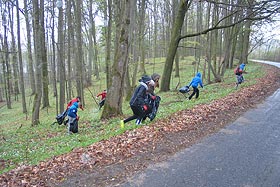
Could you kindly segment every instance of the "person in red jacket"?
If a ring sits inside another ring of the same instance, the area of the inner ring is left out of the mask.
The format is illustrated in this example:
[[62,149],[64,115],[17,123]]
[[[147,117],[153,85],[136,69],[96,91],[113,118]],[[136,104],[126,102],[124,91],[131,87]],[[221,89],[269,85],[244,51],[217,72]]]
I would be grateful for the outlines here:
[[99,93],[96,97],[97,98],[101,96],[101,101],[99,103],[99,110],[104,106],[107,93],[106,89],[105,91],[104,89],[103,92]]
[[[73,103],[77,102],[81,103],[81,98],[82,97],[78,96],[77,97],[72,99],[72,100],[67,103],[67,109],[69,109],[73,104]],[[80,109],[84,110],[83,106],[80,104],[79,107]]]

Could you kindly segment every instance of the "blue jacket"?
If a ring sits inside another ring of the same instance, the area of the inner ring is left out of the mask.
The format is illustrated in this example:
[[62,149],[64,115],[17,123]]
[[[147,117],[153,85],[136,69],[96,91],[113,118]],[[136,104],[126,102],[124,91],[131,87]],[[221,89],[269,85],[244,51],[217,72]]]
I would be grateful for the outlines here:
[[70,108],[68,110],[68,114],[67,115],[73,118],[77,118],[78,104],[78,102],[74,102]]
[[244,70],[246,65],[243,63],[242,64],[241,63],[239,67],[243,72]]
[[194,78],[192,80],[189,85],[190,86],[194,87],[198,87],[198,83],[203,89],[203,84],[201,78],[201,74],[199,71]]

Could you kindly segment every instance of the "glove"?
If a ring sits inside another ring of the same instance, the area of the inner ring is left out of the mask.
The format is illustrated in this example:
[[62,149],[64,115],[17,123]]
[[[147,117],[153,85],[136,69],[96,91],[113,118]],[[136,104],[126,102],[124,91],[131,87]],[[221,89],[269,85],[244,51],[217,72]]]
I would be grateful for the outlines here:
[[156,98],[156,96],[151,96],[152,100],[155,100]]
[[146,105],[143,106],[144,111],[147,111],[148,110],[148,106]]
[[78,116],[76,118],[79,122],[79,116]]

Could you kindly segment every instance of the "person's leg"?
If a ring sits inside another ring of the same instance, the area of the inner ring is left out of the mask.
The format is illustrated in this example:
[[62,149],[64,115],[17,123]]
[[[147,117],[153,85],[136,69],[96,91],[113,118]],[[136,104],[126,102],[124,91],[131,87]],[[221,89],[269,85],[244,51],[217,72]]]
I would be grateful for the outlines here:
[[189,96],[189,100],[191,100],[191,98],[195,95],[196,91],[195,93],[195,87],[193,87],[193,91],[191,95]]
[[199,96],[199,90],[200,89],[196,88],[196,98],[200,97]]
[[137,119],[137,117],[138,116],[135,115],[131,116],[127,118],[124,120],[123,119],[124,123],[126,123],[132,120]]
[[125,122],[123,123],[126,123],[132,120],[137,119],[138,116],[140,112],[139,111],[139,107],[135,106],[131,106],[131,108],[133,112],[134,115],[129,117],[123,121]]
[[104,98],[101,102],[100,100],[99,106],[99,110],[103,107],[105,103],[105,99]]
[[68,117],[68,124],[67,131],[68,129],[68,134],[71,134],[72,133],[70,129],[71,127],[71,125],[74,121],[76,119],[69,116]]

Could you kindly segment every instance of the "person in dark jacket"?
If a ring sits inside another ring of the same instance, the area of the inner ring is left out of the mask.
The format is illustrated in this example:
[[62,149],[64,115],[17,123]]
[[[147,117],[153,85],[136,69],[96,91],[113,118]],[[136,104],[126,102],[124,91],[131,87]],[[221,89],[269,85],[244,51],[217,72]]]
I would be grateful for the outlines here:
[[191,100],[191,99],[195,94],[196,96],[194,97],[198,98],[199,96],[199,91],[198,86],[201,85],[199,86],[203,88],[203,83],[201,77],[201,73],[199,72],[197,72],[196,76],[193,78],[189,85],[189,88],[191,85],[193,89],[193,93],[189,96],[189,100]]
[[71,127],[74,123],[76,119],[77,121],[79,120],[79,116],[77,114],[79,106],[80,108],[81,103],[78,101],[79,102],[75,102],[69,107],[67,115],[68,117],[68,134],[71,134],[72,132]]
[[139,81],[140,84],[135,90],[129,104],[133,112],[133,115],[124,120],[121,120],[120,124],[122,128],[123,126],[124,128],[124,124],[132,120],[136,119],[136,124],[139,125],[140,125],[142,120],[145,116],[147,114],[144,112],[148,110],[148,102],[147,98],[148,94],[147,92],[149,88],[149,86],[153,86],[154,85],[154,81],[152,80],[150,76],[143,76]]

